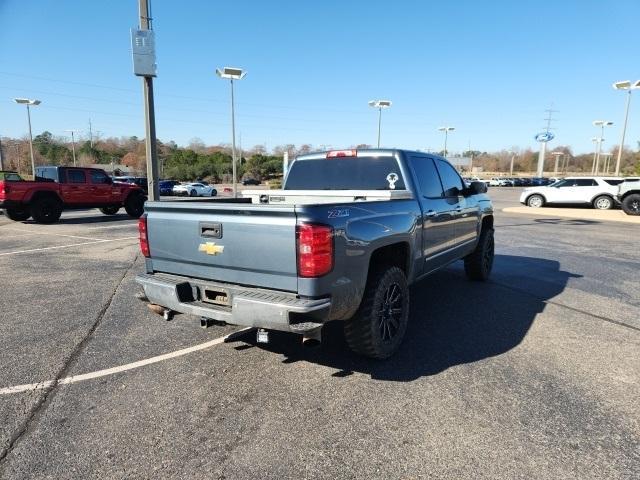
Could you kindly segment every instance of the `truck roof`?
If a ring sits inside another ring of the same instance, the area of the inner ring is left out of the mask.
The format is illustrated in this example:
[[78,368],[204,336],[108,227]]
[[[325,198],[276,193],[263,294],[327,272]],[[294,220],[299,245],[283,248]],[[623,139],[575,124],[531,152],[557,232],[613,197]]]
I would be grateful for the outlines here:
[[[395,148],[391,149],[387,148],[370,148],[364,149],[348,148],[350,149],[334,150],[330,150],[314,152],[297,156],[294,160],[314,160],[326,158],[332,158],[328,155],[334,154],[335,157],[362,156],[375,156],[379,157],[384,156],[394,156],[400,153],[412,153],[424,155],[428,152],[421,152],[405,149],[401,149]],[[440,158],[442,158],[439,154],[428,153],[428,155]]]

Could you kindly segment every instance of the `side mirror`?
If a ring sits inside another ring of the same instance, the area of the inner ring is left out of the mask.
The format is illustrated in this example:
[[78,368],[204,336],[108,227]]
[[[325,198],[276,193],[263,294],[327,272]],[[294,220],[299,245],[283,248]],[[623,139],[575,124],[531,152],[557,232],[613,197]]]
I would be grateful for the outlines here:
[[473,181],[475,182],[471,182],[470,186],[466,189],[469,193],[471,195],[482,194],[487,193],[488,189],[486,183],[481,181]]

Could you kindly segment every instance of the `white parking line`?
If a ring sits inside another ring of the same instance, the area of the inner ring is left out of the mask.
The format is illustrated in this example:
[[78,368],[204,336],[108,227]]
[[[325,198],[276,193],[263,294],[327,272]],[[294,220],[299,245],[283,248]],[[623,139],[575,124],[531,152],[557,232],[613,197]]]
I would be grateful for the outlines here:
[[74,235],[54,233],[50,232],[34,232],[22,229],[9,228],[6,230],[11,230],[27,234],[34,235],[48,235],[65,237],[82,239],[87,240],[100,240],[102,239]]
[[35,252],[66,248],[72,248],[70,247],[89,245],[117,241],[138,239],[140,237],[136,236],[134,237],[128,237],[113,239],[109,239],[78,243],[66,245],[47,247],[32,249],[14,251],[10,252],[0,253],[0,256],[4,256]]
[[111,226],[111,225],[96,227],[92,227],[86,229],[88,230],[109,229],[125,228],[132,227],[137,227],[136,223],[134,222],[130,222],[132,223]]
[[60,385],[70,384],[123,372],[178,357],[224,343],[230,336],[234,336],[243,331],[251,329],[249,327],[212,340],[207,342],[183,349],[131,363],[115,367],[63,378],[57,381],[51,380],[37,383],[13,386],[0,389],[0,395],[10,394],[36,390],[47,388],[57,384]]

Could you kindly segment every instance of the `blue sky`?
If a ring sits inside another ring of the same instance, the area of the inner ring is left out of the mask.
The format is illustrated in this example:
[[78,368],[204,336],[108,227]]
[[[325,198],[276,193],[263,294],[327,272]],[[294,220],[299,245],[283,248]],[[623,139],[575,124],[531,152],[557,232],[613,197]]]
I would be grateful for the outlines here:
[[[556,140],[549,146],[568,144],[578,153],[590,151],[596,130],[590,123],[598,118],[616,122],[605,136],[607,149],[619,142],[625,95],[610,88],[613,80],[640,79],[640,67],[634,39],[640,15],[640,1],[569,0],[553,2],[513,1],[322,1],[189,1],[151,0],[157,44],[158,74],[155,84],[158,138],[183,145],[196,136],[208,144],[230,142],[229,84],[214,76],[216,66],[243,66],[249,75],[236,86],[237,126],[244,147],[266,143],[268,148],[284,143],[342,146],[376,142],[377,115],[366,103],[375,98],[392,99],[393,107],[383,113],[382,145],[423,149],[442,149],[442,135],[435,128],[445,124],[457,127],[449,138],[449,151],[472,149],[489,151],[513,147],[537,147],[532,137],[543,128],[544,110],[554,103]],[[11,102],[12,97],[33,97],[44,102],[32,112],[34,134],[47,129],[58,136],[72,127],[86,134],[89,117],[101,136],[144,135],[140,80],[132,74],[129,29],[137,24],[137,1],[26,0],[0,0],[0,136],[21,136],[27,132],[25,109]],[[640,100],[633,99],[626,143],[635,147],[640,137]]]

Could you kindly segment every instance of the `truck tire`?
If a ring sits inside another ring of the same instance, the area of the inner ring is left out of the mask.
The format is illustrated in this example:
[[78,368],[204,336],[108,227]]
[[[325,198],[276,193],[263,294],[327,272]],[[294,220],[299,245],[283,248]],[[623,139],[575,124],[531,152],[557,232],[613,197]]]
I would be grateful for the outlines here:
[[606,210],[613,208],[614,204],[613,200],[610,196],[606,195],[600,195],[593,200],[593,206],[595,209],[599,209]]
[[384,359],[390,357],[398,350],[405,334],[408,322],[409,310],[409,290],[406,277],[403,271],[395,266],[377,267],[370,273],[360,307],[354,316],[345,323],[344,329],[346,342],[353,351],[364,356],[377,359]]
[[28,207],[14,207],[12,208],[6,208],[5,211],[6,215],[10,220],[17,221],[23,221],[28,220],[31,216],[31,214]]
[[466,275],[470,280],[483,281],[488,279],[492,269],[494,257],[494,230],[490,228],[483,228],[480,235],[477,246],[473,252],[464,258],[464,267]]
[[640,194],[631,194],[626,196],[622,202],[622,208],[624,212],[628,215],[633,215],[635,216],[640,215]]
[[131,217],[135,218],[139,218],[144,212],[144,205],[145,199],[144,195],[140,194],[131,194],[126,200],[124,204],[125,210],[127,214]]
[[538,208],[543,207],[545,203],[545,199],[541,195],[535,194],[528,197],[527,202],[527,206],[534,208]]
[[48,224],[57,222],[60,218],[62,211],[62,204],[57,198],[50,196],[43,196],[33,201],[31,205],[31,215],[37,223]]
[[100,208],[100,210],[103,214],[108,215],[114,215],[119,211],[120,207],[102,207],[104,208]]

